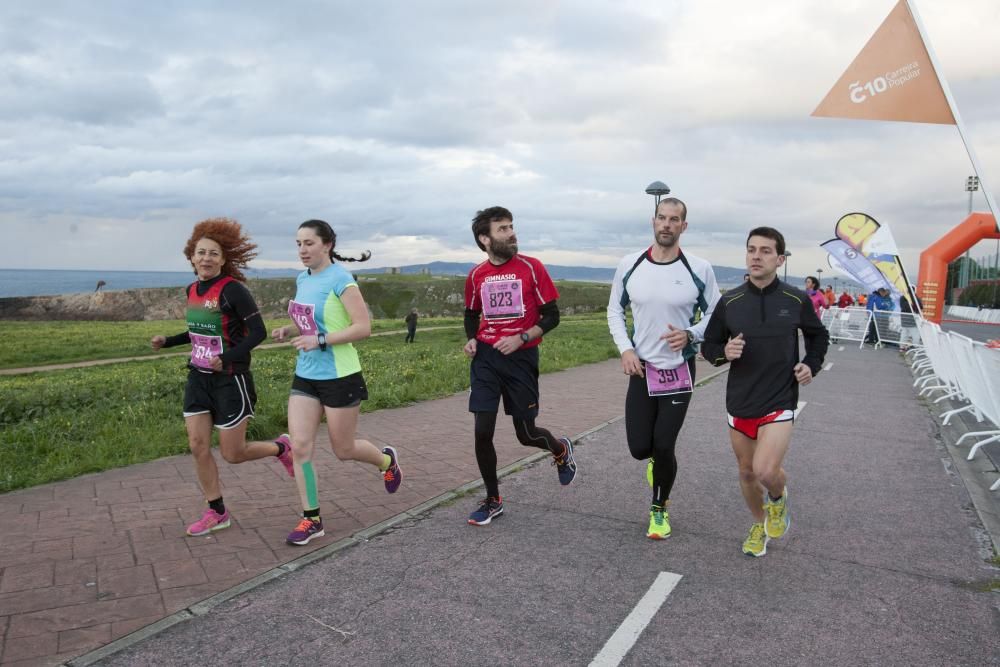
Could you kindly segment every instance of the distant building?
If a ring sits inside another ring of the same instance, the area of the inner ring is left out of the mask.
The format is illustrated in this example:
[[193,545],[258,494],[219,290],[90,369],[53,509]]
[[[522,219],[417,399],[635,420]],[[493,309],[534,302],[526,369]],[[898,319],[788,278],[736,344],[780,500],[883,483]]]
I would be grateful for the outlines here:
[[431,273],[429,268],[427,267],[422,267],[420,270],[420,275],[430,275]]
[[385,273],[388,274],[400,274],[400,268],[398,267],[386,267],[385,269]]

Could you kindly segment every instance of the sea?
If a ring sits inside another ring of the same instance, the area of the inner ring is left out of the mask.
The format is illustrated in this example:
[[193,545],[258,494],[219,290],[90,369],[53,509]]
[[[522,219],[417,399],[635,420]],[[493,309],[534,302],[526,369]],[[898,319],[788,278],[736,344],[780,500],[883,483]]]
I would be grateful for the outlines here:
[[[94,292],[99,282],[103,280],[102,290],[121,290],[137,288],[184,287],[194,280],[194,272],[79,270],[0,269],[0,298],[7,297],[38,296]],[[247,272],[248,278],[268,278],[297,275],[298,270],[251,270]]]

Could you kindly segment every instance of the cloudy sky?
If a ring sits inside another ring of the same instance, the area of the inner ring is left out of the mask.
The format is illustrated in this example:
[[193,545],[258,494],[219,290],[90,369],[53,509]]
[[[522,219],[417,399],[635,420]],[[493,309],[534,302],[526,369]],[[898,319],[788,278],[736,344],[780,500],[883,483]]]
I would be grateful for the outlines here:
[[[255,267],[297,267],[293,234],[299,221],[318,216],[334,224],[344,254],[371,248],[374,267],[438,260],[479,261],[468,225],[475,210],[498,203],[513,210],[522,250],[551,263],[607,267],[650,242],[651,198],[642,191],[653,180],[664,180],[689,206],[689,228],[682,245],[718,265],[742,266],[745,232],[767,223],[785,231],[792,253],[790,272],[801,276],[827,264],[821,248],[841,214],[862,210],[890,226],[914,275],[920,251],[964,218],[968,202],[963,183],[973,170],[955,126],[818,119],[809,115],[895,4],[895,0],[769,0],[674,0],[607,2],[181,2],[6,1],[0,9],[0,268],[187,270],[181,250],[193,223],[208,216],[240,219],[261,248]],[[918,8],[994,193],[1000,180],[1000,6],[996,0],[918,0]],[[973,252],[993,255],[994,241]]]

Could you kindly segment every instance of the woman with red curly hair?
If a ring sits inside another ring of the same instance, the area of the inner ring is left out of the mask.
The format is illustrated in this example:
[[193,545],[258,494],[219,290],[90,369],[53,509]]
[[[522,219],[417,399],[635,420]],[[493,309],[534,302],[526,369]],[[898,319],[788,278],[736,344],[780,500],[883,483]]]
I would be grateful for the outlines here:
[[201,518],[186,529],[189,536],[201,536],[230,526],[230,514],[223,503],[217,466],[211,451],[212,426],[219,430],[219,448],[225,461],[235,464],[271,456],[277,457],[290,476],[294,476],[288,434],[270,442],[246,442],[248,419],[253,416],[256,397],[250,368],[251,350],[266,338],[266,330],[259,310],[250,292],[242,282],[245,278],[242,270],[256,255],[256,247],[244,233],[238,221],[222,218],[213,218],[197,223],[183,251],[198,279],[187,288],[187,331],[173,336],[153,336],[151,343],[154,350],[190,343],[191,353],[183,408],[190,448],[194,458],[197,475],[208,505]]

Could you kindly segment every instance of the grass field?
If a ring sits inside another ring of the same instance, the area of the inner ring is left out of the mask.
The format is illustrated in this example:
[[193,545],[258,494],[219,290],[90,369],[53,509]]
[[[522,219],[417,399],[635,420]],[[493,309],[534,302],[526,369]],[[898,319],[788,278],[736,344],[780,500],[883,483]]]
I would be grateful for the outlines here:
[[[183,358],[168,358],[32,374],[0,377],[0,493],[188,451],[180,405],[187,373]],[[468,361],[460,351],[466,336],[454,319],[450,329],[418,332],[416,343],[404,346],[400,336],[373,337],[357,345],[372,398],[362,405],[365,412],[443,396],[468,388]],[[177,331],[180,323],[87,323],[66,323],[66,328],[45,325],[44,340],[62,337],[58,347],[70,347],[74,338],[89,351],[76,358],[103,358],[147,353],[149,337],[156,333]],[[259,401],[249,431],[250,438],[269,439],[286,430],[285,409],[295,360],[291,348],[255,351],[253,370]],[[543,342],[540,367],[543,373],[617,357],[603,317],[569,317]],[[38,336],[38,327],[2,324],[0,332],[5,338],[4,362],[9,367],[41,363],[31,344]],[[8,350],[14,340],[20,353]]]
[[[185,322],[181,320],[155,321],[102,322],[98,321],[60,321],[46,322],[0,321],[0,338],[4,343],[0,350],[0,369],[17,368],[102,359],[158,355],[151,349],[149,341],[155,335],[171,335],[185,331]],[[418,329],[441,326],[461,326],[461,318],[444,317],[440,318],[421,318]],[[373,333],[396,330],[406,331],[403,320],[383,320],[372,321]],[[273,328],[291,323],[288,319],[264,321],[269,334]],[[182,347],[168,351],[183,351]]]

